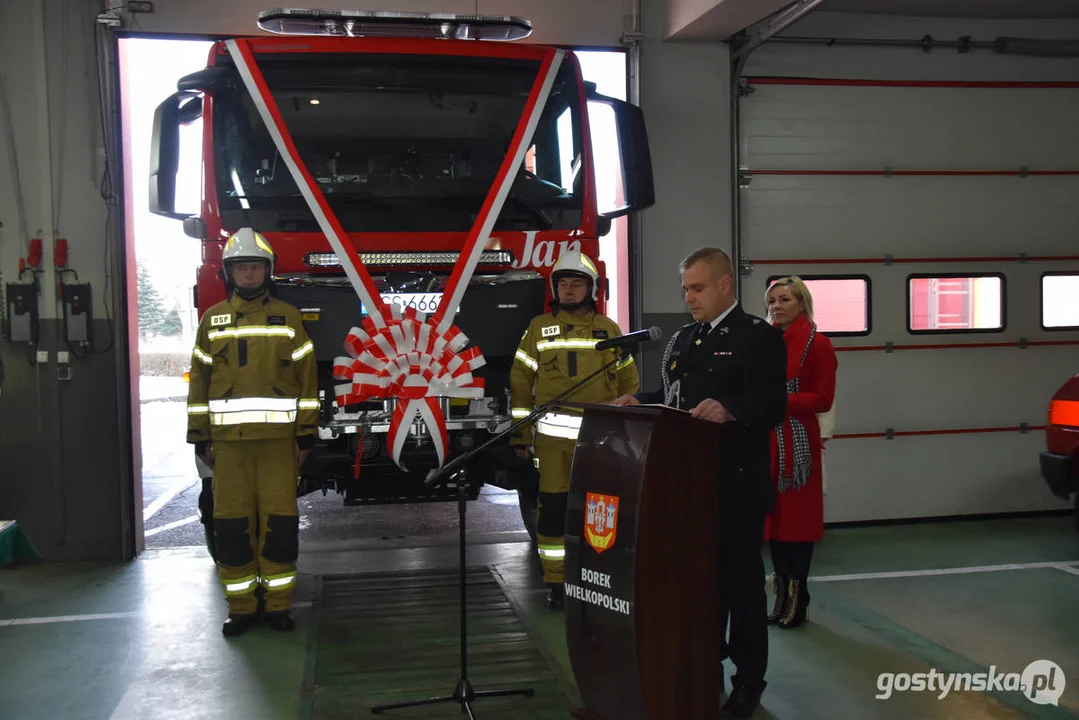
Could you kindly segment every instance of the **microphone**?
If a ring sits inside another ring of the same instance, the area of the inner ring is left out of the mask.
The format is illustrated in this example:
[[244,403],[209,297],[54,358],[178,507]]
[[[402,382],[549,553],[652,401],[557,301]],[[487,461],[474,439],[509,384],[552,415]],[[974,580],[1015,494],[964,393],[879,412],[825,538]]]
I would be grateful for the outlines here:
[[620,336],[600,341],[595,346],[595,350],[604,350],[612,348],[620,348],[645,341],[654,341],[662,338],[662,332],[660,328],[655,325],[650,328],[633,332]]

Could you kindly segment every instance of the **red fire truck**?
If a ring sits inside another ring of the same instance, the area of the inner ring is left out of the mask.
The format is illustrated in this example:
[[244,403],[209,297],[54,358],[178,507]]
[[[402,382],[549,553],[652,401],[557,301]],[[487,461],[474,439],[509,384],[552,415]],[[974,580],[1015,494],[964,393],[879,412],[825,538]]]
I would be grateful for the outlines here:
[[[351,328],[360,326],[368,312],[332,239],[347,243],[366,267],[383,301],[435,313],[467,240],[491,205],[492,187],[505,184],[484,248],[452,320],[481,352],[487,364],[475,373],[486,382],[483,398],[440,399],[448,438],[445,461],[478,445],[509,424],[508,378],[516,347],[531,317],[544,312],[550,293],[548,276],[560,253],[577,248],[595,259],[614,218],[654,203],[651,163],[643,117],[638,106],[597,94],[570,51],[515,42],[531,34],[529,21],[513,17],[280,9],[260,13],[258,26],[275,34],[214,43],[205,69],[180,79],[177,92],[159,105],[154,118],[150,192],[150,211],[182,221],[185,234],[203,243],[194,292],[199,314],[225,297],[220,258],[225,239],[245,225],[265,235],[276,251],[275,292],[302,311],[319,360],[322,409],[318,444],[304,466],[301,492],[334,489],[350,504],[437,500],[451,495],[422,481],[437,461],[429,427],[414,421],[400,456],[406,472],[392,459],[386,437],[398,397],[378,399],[341,407],[336,401],[333,367]],[[599,212],[589,109],[613,116],[620,167],[616,208]],[[180,128],[202,119],[201,207],[196,215],[176,211]],[[515,167],[506,164],[515,138],[523,160]],[[327,215],[332,215],[344,237],[327,232]],[[268,104],[285,130],[264,121]]]
[[1040,454],[1040,463],[1042,475],[1055,495],[1067,500],[1071,493],[1075,493],[1075,520],[1079,531],[1079,373],[1067,381],[1053,396],[1049,404],[1047,435],[1047,450]]

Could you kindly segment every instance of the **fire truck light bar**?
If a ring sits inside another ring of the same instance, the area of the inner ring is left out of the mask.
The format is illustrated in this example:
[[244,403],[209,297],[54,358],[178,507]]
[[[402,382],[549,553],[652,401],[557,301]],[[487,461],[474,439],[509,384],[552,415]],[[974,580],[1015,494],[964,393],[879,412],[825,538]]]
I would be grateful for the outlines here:
[[261,29],[278,34],[289,35],[357,37],[368,36],[445,39],[514,41],[528,37],[532,31],[531,21],[519,17],[508,16],[395,12],[347,10],[330,10],[287,8],[279,8],[258,13],[258,25]]
[[[361,259],[366,266],[378,266],[455,265],[460,253],[449,251],[441,252],[383,252],[359,253]],[[305,264],[309,267],[340,267],[341,263],[335,253],[309,253],[305,258]],[[482,265],[511,265],[513,261],[513,253],[507,250],[484,251],[479,262]]]

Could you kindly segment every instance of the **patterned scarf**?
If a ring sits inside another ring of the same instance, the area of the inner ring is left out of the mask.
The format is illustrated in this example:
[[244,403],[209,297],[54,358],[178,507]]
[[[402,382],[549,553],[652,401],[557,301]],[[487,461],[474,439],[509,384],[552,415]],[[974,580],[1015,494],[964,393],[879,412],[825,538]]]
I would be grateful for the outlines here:
[[[782,492],[803,487],[812,471],[811,448],[807,431],[802,422],[790,415],[776,427],[777,450],[779,467],[778,474],[778,491]],[[788,375],[787,390],[788,394],[800,392],[800,372],[817,331],[816,325],[808,322],[802,316],[783,333],[788,346],[788,356],[792,347],[805,334],[804,329],[810,329],[797,366],[792,368],[788,361]]]

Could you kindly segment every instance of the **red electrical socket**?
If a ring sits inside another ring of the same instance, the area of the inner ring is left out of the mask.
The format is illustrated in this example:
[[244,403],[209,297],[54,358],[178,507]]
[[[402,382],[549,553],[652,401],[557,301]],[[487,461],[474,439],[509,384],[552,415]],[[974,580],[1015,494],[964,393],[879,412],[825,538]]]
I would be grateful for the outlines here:
[[68,246],[66,238],[59,238],[55,241],[54,250],[54,266],[59,269],[66,267],[68,255]]
[[27,259],[27,266],[33,268],[40,269],[42,258],[42,242],[40,238],[34,238],[30,240],[29,247],[29,253]]

